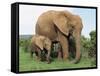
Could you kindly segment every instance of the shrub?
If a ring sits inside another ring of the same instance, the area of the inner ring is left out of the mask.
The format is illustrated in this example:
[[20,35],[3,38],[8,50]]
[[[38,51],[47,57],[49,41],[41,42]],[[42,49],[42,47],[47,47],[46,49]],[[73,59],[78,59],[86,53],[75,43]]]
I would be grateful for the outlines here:
[[20,39],[19,44],[19,46],[23,48],[24,52],[28,52],[30,43],[30,39]]
[[95,31],[91,31],[90,34],[91,39],[90,40],[91,44],[90,44],[89,57],[94,57],[95,59],[96,55],[96,32]]

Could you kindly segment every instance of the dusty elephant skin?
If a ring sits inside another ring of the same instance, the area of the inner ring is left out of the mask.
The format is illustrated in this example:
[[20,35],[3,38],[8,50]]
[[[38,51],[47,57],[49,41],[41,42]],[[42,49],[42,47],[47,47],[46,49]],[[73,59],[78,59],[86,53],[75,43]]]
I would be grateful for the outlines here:
[[81,18],[77,15],[75,15],[67,11],[57,11],[51,10],[46,12],[45,12],[39,16],[39,17],[36,24],[36,34],[45,36],[49,38],[49,40],[50,38],[52,42],[55,41],[59,41],[62,47],[63,57],[64,60],[67,60],[69,56],[69,51],[68,53],[69,48],[67,48],[71,45],[68,45],[68,40],[69,36],[73,36],[75,40],[76,53],[75,54],[75,60],[71,61],[74,63],[77,63],[80,59],[81,52],[80,51],[80,40],[81,32],[83,27]]
[[30,43],[31,48],[30,53],[32,58],[34,51],[37,57],[39,61],[40,59],[41,61],[41,54],[45,48],[46,53],[47,51],[46,59],[48,63],[50,63],[50,59],[51,47],[52,44],[50,39],[44,36],[38,35],[34,35],[31,40],[31,45]]

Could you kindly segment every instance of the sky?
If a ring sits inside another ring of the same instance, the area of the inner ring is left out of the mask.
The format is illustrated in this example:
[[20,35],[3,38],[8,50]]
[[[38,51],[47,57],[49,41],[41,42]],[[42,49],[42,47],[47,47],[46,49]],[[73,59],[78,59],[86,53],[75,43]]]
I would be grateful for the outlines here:
[[59,7],[45,6],[40,6],[26,5],[20,5],[19,8],[19,34],[22,35],[29,35],[33,34],[31,35],[35,34],[35,26],[38,18],[42,13],[47,11],[50,10],[59,10],[60,11],[67,10],[72,13],[78,15],[82,18],[83,27],[82,31],[82,35],[86,36],[84,37],[89,37],[89,34],[91,31],[96,29],[96,10],[95,9],[87,8],[89,9],[85,8],[78,8],[74,7],[76,8],[70,7]]

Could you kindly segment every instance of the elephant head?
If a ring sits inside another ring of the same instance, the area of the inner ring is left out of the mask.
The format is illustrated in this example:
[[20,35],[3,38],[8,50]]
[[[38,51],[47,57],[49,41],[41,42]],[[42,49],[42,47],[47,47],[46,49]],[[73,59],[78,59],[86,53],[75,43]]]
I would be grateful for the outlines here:
[[33,39],[34,41],[35,39],[35,45],[41,49],[42,51],[45,47],[46,50],[50,50],[51,48],[51,42],[49,38],[42,36],[38,36],[38,34],[35,38],[34,40],[34,36]]
[[55,15],[53,19],[55,20],[53,20],[55,25],[56,25],[56,26],[60,31],[60,32],[66,36],[66,37],[71,36],[73,36],[75,40],[76,54],[74,63],[77,63],[78,62],[80,58],[80,53],[81,55],[80,50],[80,40],[81,32],[83,27],[81,18],[77,15],[74,15],[67,11],[62,11],[60,12],[56,15]]
[[[72,34],[74,32],[75,33],[75,32],[78,32],[81,33],[82,27],[83,27],[81,18],[78,15],[73,15],[73,14],[71,14],[70,12],[67,11],[61,11],[61,12],[59,12],[58,14],[53,17],[53,21],[57,28],[65,35],[68,36],[70,33]],[[74,32],[74,31],[76,31]]]

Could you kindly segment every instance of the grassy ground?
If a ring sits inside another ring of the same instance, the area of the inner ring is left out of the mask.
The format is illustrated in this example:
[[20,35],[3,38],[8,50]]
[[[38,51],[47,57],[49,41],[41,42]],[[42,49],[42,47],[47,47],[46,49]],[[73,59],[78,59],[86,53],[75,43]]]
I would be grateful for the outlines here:
[[19,59],[19,70],[22,71],[30,71],[43,70],[57,69],[64,69],[77,68],[93,67],[94,67],[96,66],[91,66],[91,62],[90,59],[86,58],[84,58],[82,57],[80,62],[77,64],[71,64],[70,62],[66,61],[59,61],[56,59],[49,64],[48,64],[45,62],[37,61],[35,58],[31,59],[29,53],[25,53],[23,49],[21,48],[20,47],[19,56],[20,56]]

